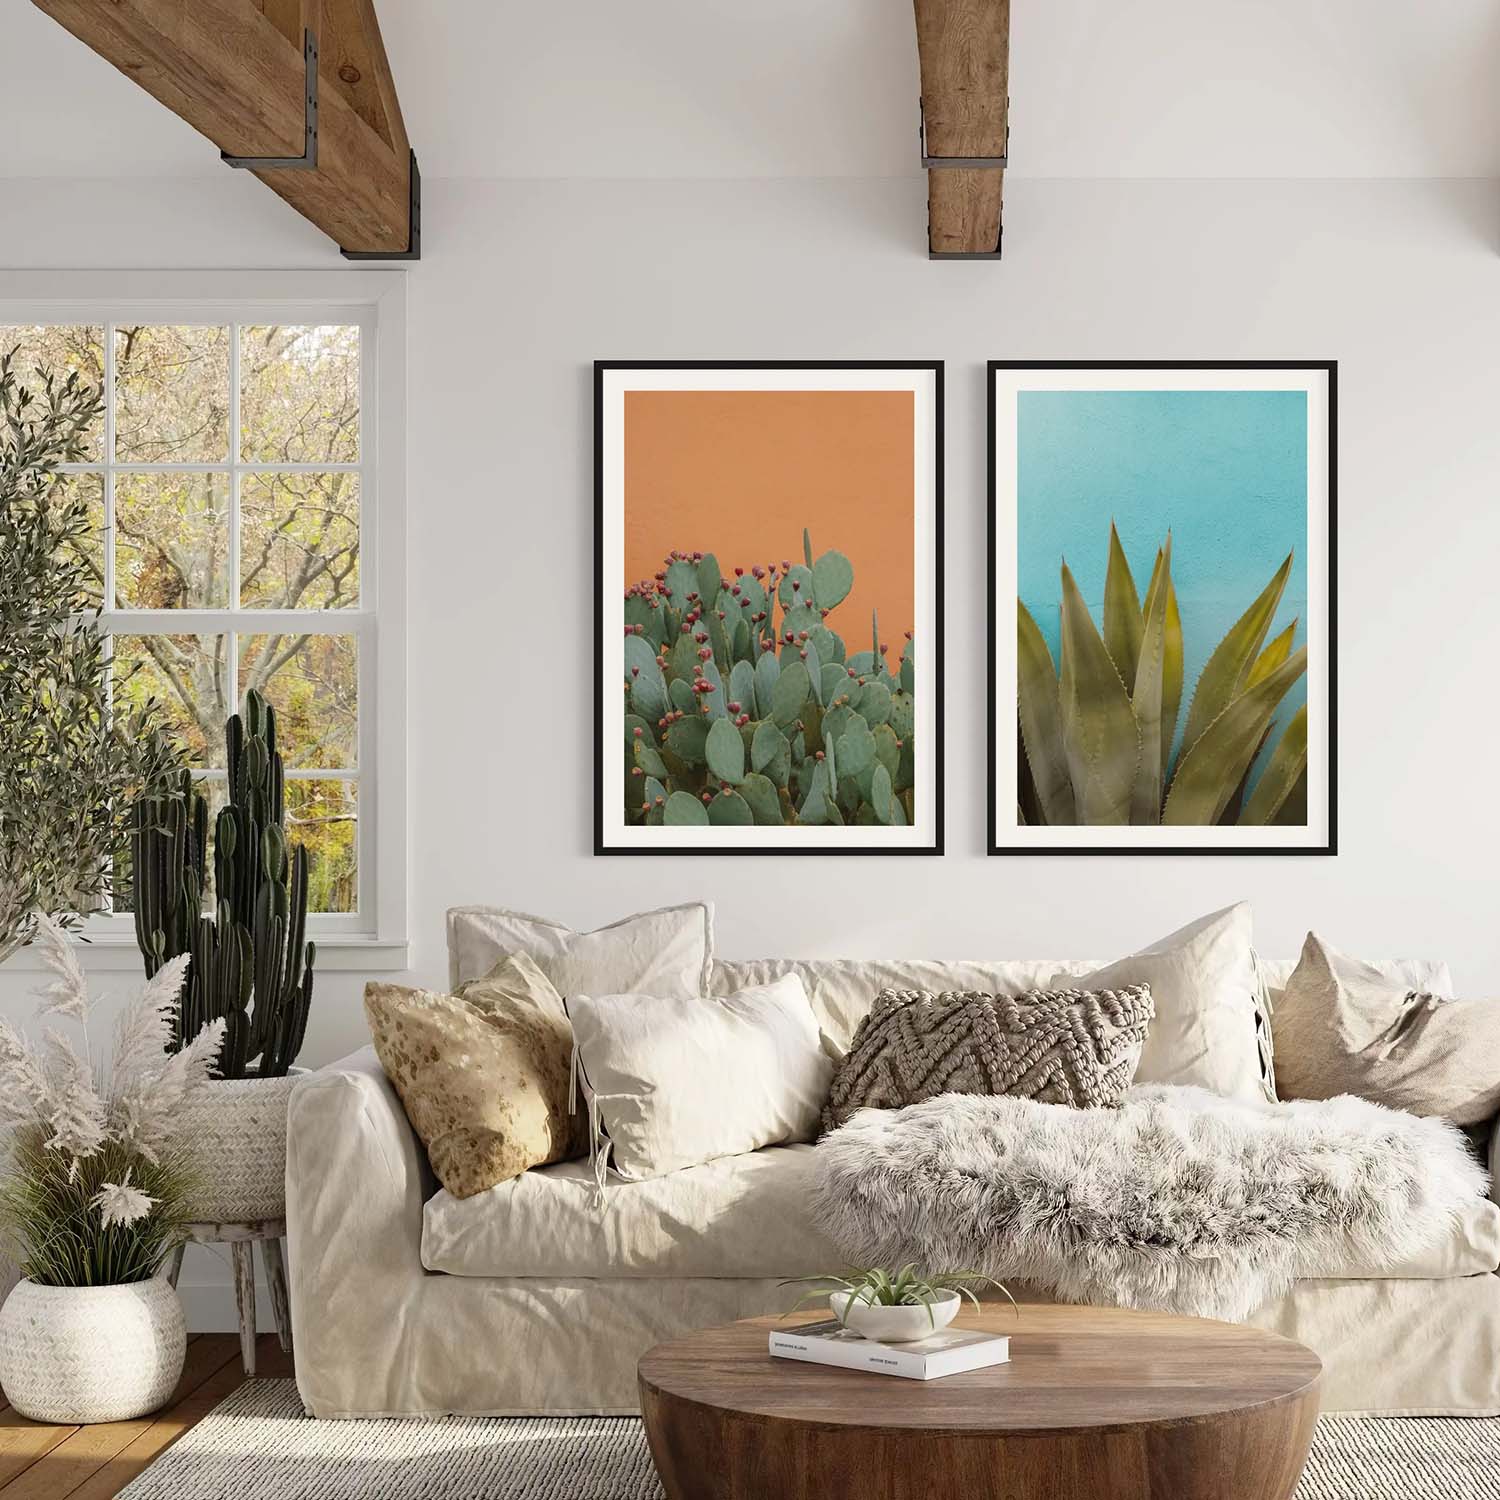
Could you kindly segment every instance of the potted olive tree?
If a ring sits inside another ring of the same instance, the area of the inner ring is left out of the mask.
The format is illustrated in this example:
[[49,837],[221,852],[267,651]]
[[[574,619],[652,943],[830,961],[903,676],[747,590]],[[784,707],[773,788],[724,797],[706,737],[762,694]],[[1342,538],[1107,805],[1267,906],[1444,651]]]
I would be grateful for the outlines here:
[[174,791],[138,801],[132,840],[135,924],[148,978],[180,955],[190,959],[170,1041],[174,1048],[188,1047],[206,1027],[222,1023],[225,1038],[216,1081],[179,1113],[178,1128],[192,1143],[202,1179],[192,1201],[192,1219],[199,1223],[246,1223],[281,1217],[285,1211],[286,1116],[295,1059],[302,1045],[313,988],[314,944],[305,940],[309,861],[305,847],[289,845],[285,832],[283,764],[276,743],[276,714],[260,693],[252,689],[226,725],[228,803],[216,815],[212,855],[214,910],[204,912],[209,838],[208,806],[186,773]]
[[98,623],[99,568],[96,529],[83,487],[68,484],[59,466],[85,459],[103,401],[99,391],[72,374],[61,380],[41,370],[29,385],[19,381],[8,353],[0,358],[0,663],[0,962],[31,939],[38,910],[66,929],[107,900],[115,861],[128,842],[132,799],[170,786],[181,764],[177,748],[162,729],[159,706],[151,698],[130,711],[110,707],[111,664]]
[[226,1029],[212,1022],[187,1047],[168,1052],[187,958],[178,958],[160,969],[117,1024],[112,1063],[96,1070],[89,1046],[90,997],[66,933],[43,911],[32,915],[36,944],[52,981],[40,992],[39,1016],[74,1023],[67,1031],[52,1025],[38,1046],[0,1018],[0,1236],[23,1274],[0,1308],[0,1384],[12,1406],[25,1417],[54,1424],[129,1420],[158,1408],[173,1391],[182,1371],[186,1340],[183,1313],[173,1286],[159,1271],[184,1234],[195,1164],[175,1124],[203,1092]]

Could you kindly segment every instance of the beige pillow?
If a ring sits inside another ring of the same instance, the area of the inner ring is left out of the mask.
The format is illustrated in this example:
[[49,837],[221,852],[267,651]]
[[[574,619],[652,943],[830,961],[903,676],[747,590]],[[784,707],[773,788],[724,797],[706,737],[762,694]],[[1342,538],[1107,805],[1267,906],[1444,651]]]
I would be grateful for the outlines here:
[[1148,984],[1155,1012],[1135,1076],[1135,1082],[1196,1085],[1230,1098],[1265,1101],[1271,1094],[1263,1075],[1255,1022],[1261,987],[1252,941],[1252,921],[1249,903],[1241,903],[1203,918],[1139,952],[1086,975],[1055,975],[1047,989],[1114,990]]
[[899,1108],[947,1093],[1007,1095],[1079,1107],[1100,1107],[1114,1103],[1132,1082],[1152,1015],[1150,987],[1140,986],[1118,991],[1036,991],[1015,997],[976,992],[884,991],[860,1026],[833,1079],[823,1118],[824,1129],[834,1130],[861,1108]]
[[713,908],[708,903],[693,903],[641,912],[593,931],[579,932],[561,923],[500,908],[480,906],[453,908],[447,914],[451,986],[456,992],[462,984],[485,975],[505,956],[518,953],[531,957],[561,995],[631,992],[692,997],[707,994],[713,954]]
[[1309,932],[1299,962],[1273,1012],[1278,1088],[1283,1099],[1327,1099],[1347,1092],[1414,1115],[1443,1117],[1460,1126],[1482,1122],[1500,1111],[1500,1003],[1452,1000],[1412,989],[1369,964],[1338,953]]
[[661,997],[642,994],[574,995],[566,1001],[577,1044],[581,1083],[601,1133],[595,1152],[597,1178],[602,1185],[607,1154],[619,1176],[634,1181],[660,1176],[681,1168],[783,1142],[809,1141],[816,1134],[833,1064],[820,1045],[818,1026],[800,978],[793,975],[724,997]]
[[568,1114],[572,1035],[560,996],[534,963],[523,955],[512,955],[454,996],[374,982],[367,984],[363,1001],[376,1052],[429,1156],[434,1173],[453,1197],[464,1198],[520,1175],[529,1168],[583,1154],[587,1144],[585,1116]]

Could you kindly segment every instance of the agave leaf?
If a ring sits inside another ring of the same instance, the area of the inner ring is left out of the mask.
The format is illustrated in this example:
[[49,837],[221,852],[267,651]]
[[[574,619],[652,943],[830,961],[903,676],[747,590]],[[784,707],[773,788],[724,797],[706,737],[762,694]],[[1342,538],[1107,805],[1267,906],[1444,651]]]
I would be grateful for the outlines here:
[[1237,823],[1245,803],[1252,772],[1270,738],[1271,730],[1269,724],[1261,736],[1234,792],[1216,821],[1221,826],[1233,825]]
[[1251,761],[1274,711],[1288,689],[1306,670],[1307,650],[1303,646],[1254,687],[1240,694],[1184,753],[1174,775],[1163,812],[1162,824],[1205,826],[1215,824]]
[[1270,641],[1260,653],[1246,678],[1246,687],[1254,686],[1285,660],[1290,652],[1298,620],[1294,619],[1286,628]]
[[1279,826],[1304,826],[1307,822],[1307,772],[1305,767],[1281,807],[1271,820],[1272,824]]
[[1134,580],[1114,523],[1111,521],[1109,548],[1103,611],[1105,645],[1122,681],[1130,685],[1135,680],[1143,633],[1142,608]]
[[[1164,783],[1168,778],[1173,745],[1175,740],[1184,678],[1184,658],[1182,628],[1175,587],[1168,570],[1166,576],[1167,597],[1164,636],[1161,707],[1161,769]],[[1162,573],[1165,549],[1159,549],[1143,614],[1148,618],[1153,602],[1153,590],[1158,587]],[[1171,534],[1169,530],[1166,545],[1170,548]]]
[[1157,825],[1161,816],[1164,753],[1161,727],[1167,628],[1167,607],[1170,586],[1171,536],[1159,554],[1148,591],[1142,640],[1131,699],[1140,735],[1140,758],[1132,795],[1130,822],[1135,825]]
[[1063,740],[1075,797],[1077,822],[1086,826],[1127,823],[1139,756],[1139,736],[1128,694],[1084,602],[1069,568],[1062,564],[1062,675],[1060,688]]
[[1018,689],[1019,717],[1024,751],[1042,816],[1048,825],[1066,825],[1075,823],[1074,798],[1063,741],[1058,682],[1050,653],[1037,624],[1025,605],[1018,600]]
[[1270,823],[1285,804],[1299,781],[1304,779],[1308,760],[1307,707],[1303,705],[1289,721],[1244,808],[1239,819],[1240,825],[1264,825]]
[[1198,739],[1244,689],[1247,675],[1261,649],[1267,629],[1279,605],[1292,564],[1293,554],[1289,553],[1267,586],[1216,647],[1201,674],[1191,703],[1183,746],[1184,752],[1191,751]]

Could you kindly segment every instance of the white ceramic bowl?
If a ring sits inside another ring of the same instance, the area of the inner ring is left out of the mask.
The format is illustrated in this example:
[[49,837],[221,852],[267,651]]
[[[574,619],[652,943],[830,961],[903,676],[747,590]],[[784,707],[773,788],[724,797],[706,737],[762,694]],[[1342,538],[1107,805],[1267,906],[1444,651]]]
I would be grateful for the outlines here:
[[962,1299],[958,1291],[942,1291],[930,1306],[882,1306],[854,1300],[849,1292],[836,1292],[830,1295],[830,1308],[847,1326],[866,1338],[883,1343],[901,1343],[922,1339],[947,1326],[960,1310]]

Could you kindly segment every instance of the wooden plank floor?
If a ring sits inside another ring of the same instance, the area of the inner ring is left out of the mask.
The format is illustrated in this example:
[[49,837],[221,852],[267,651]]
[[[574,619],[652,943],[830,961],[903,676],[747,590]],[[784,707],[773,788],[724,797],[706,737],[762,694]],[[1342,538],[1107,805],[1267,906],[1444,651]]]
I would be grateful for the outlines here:
[[[190,1336],[182,1378],[170,1401],[159,1412],[137,1420],[80,1427],[39,1424],[19,1416],[0,1396],[0,1500],[109,1500],[243,1381],[237,1334],[204,1334]],[[283,1378],[292,1374],[291,1357],[281,1352],[275,1335],[261,1335],[257,1348],[257,1375]]]

